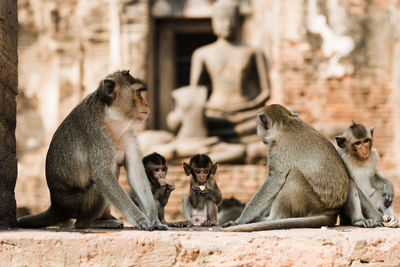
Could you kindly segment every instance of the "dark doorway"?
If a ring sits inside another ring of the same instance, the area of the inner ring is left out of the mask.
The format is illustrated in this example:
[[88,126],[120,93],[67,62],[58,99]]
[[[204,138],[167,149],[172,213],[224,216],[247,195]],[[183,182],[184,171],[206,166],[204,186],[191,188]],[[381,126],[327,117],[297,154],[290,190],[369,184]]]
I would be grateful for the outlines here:
[[211,19],[159,19],[154,21],[154,27],[152,40],[152,58],[149,60],[153,63],[149,65],[149,79],[151,82],[150,100],[153,107],[149,127],[152,129],[167,129],[166,122],[167,115],[173,108],[173,101],[171,97],[171,92],[175,89],[180,87],[189,85],[191,58],[194,50],[200,47],[215,41],[216,39],[212,32],[211,23]]
[[191,58],[194,51],[198,48],[207,44],[214,42],[217,38],[212,34],[176,34],[175,39],[175,73],[176,71],[175,86],[176,88],[184,86],[189,84],[190,76]]

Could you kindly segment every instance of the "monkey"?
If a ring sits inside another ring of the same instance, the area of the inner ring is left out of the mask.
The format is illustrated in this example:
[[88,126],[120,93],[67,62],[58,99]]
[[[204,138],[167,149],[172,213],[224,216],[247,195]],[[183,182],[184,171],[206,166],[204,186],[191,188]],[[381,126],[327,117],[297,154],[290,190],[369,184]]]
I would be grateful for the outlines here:
[[[187,225],[204,226],[208,227],[217,225],[217,217],[218,207],[222,201],[222,195],[214,176],[216,174],[218,163],[213,163],[207,155],[203,154],[197,154],[190,158],[189,164],[185,162],[183,164],[184,171],[187,176],[190,176],[190,193],[184,195],[182,201],[182,211]],[[178,224],[177,226],[183,226]]]
[[[393,185],[390,180],[385,177],[378,171],[377,166],[379,158],[377,151],[373,146],[373,136],[375,127],[366,128],[363,124],[353,123],[344,132],[342,135],[334,137],[336,142],[340,156],[343,160],[351,178],[363,196],[374,206],[381,215],[394,216],[392,204],[394,196]],[[366,227],[371,227],[378,226],[375,224],[380,224],[380,220],[375,220],[375,218],[367,218],[369,223]],[[349,223],[348,213],[342,215],[345,224]],[[365,216],[358,208],[358,218]],[[358,201],[349,199],[351,201]]]
[[[171,193],[175,188],[174,183],[166,180],[166,176],[168,169],[167,163],[165,158],[161,155],[155,152],[146,156],[142,160],[146,174],[150,184],[152,193],[155,201],[158,213],[158,218],[162,223],[166,223],[164,213],[164,208],[167,203]],[[139,200],[135,194],[131,190],[130,196],[134,203],[141,207]]]
[[[129,222],[140,229],[147,230],[165,230],[169,228],[159,221],[156,207],[140,156],[138,143],[135,131],[133,127],[133,121],[145,121],[150,111],[146,100],[143,94],[147,90],[144,82],[134,77],[127,71],[118,71],[105,77],[99,84],[98,88],[79,103],[64,120],[54,134],[47,152],[45,167],[47,185],[50,191],[51,205],[46,211],[36,215],[22,217],[18,219],[18,226],[22,228],[37,228],[58,225],[75,218],[74,228],[122,228],[123,224],[110,214],[110,204],[115,206]],[[144,208],[145,214],[137,207],[118,183],[119,172],[121,165],[125,168],[130,186],[140,200]]]
[[227,222],[232,220],[236,220],[241,214],[245,206],[245,203],[240,202],[240,201],[233,197],[229,198],[225,198],[223,199],[221,204],[218,208],[218,221],[219,225],[222,225]]
[[266,180],[249,202],[244,209],[240,217],[223,225],[223,231],[251,231],[311,227],[332,226],[336,224],[337,216],[347,199],[349,190],[349,178],[344,164],[334,146],[320,133],[284,107],[278,104],[265,106],[260,114],[256,117],[258,138],[266,145],[268,176]]

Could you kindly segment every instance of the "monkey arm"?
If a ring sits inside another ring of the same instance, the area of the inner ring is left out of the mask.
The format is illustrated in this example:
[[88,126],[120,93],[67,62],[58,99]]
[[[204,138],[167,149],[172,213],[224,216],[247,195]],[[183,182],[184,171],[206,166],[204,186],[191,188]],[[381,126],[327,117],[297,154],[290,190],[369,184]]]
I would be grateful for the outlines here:
[[134,139],[126,143],[126,150],[125,165],[124,165],[127,175],[128,181],[132,191],[134,191],[140,200],[142,204],[147,217],[154,224],[160,223],[156,206],[149,182],[147,177],[145,171],[138,149],[137,141],[134,137]]
[[144,229],[152,230],[153,228],[150,222],[146,217],[140,210],[132,201],[129,197],[127,193],[122,189],[117,180],[114,176],[111,171],[108,171],[104,168],[94,168],[93,177],[94,182],[107,200],[119,210],[129,222],[140,227]]
[[369,179],[371,179],[371,183],[374,188],[383,192],[382,195],[384,199],[384,203],[385,207],[389,207],[392,204],[394,196],[394,191],[392,182],[381,174],[382,173],[376,172],[374,176]]
[[267,179],[252,198],[246,206],[243,211],[239,218],[234,222],[237,224],[243,224],[248,223],[253,221],[261,214],[265,214],[265,210],[269,212],[272,202],[286,181],[287,176],[289,173],[289,171],[283,170],[279,170],[273,167],[272,163],[269,167],[269,174]]
[[182,199],[182,211],[185,221],[191,221],[192,213],[192,206],[191,204],[189,195],[184,195]]
[[222,195],[220,190],[216,182],[214,177],[210,177],[209,182],[209,187],[206,188],[210,191],[207,194],[207,198],[209,199],[213,202],[218,206],[221,204],[222,200]]
[[166,190],[162,188],[160,188],[154,195],[155,198],[159,200],[159,201],[163,208],[166,205],[170,196],[171,191]]

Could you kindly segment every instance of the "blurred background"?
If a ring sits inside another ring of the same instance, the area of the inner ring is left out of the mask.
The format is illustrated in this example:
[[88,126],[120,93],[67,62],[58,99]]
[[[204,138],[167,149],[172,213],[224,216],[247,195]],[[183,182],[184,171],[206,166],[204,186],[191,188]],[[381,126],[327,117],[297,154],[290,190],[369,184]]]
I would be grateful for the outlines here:
[[[97,88],[99,81],[112,71],[129,68],[131,74],[146,81],[149,89],[147,95],[152,113],[145,124],[137,125],[138,130],[167,130],[167,114],[173,110],[174,104],[171,94],[175,89],[189,84],[192,53],[198,48],[216,41],[211,22],[214,0],[18,0],[19,35],[18,40],[19,70],[19,84],[17,100],[17,140],[18,174],[16,197],[18,208],[28,208],[32,214],[43,210],[49,206],[49,195],[44,176],[44,160],[49,143],[56,128],[76,104]],[[397,196],[394,203],[395,212],[399,216],[400,168],[400,33],[400,0],[233,0],[240,8],[238,39],[247,46],[262,51],[267,61],[271,96],[266,104],[279,103],[299,113],[303,120],[319,130],[331,140],[354,121],[370,126],[376,126],[374,144],[380,155],[379,170],[393,182]],[[225,198],[233,196],[246,203],[267,176],[264,164],[246,164],[244,160],[239,164],[223,164],[217,173],[217,180]],[[167,178],[175,182],[176,187],[166,208],[168,220],[180,219],[181,196],[189,190],[189,180],[183,173],[181,165],[171,165]],[[125,176],[119,179],[128,190]]]

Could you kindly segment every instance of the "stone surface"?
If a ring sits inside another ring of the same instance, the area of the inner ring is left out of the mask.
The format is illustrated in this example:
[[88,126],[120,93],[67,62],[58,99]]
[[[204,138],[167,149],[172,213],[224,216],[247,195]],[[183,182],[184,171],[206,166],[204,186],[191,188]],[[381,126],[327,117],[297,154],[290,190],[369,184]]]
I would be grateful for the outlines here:
[[226,233],[210,231],[203,228],[196,231],[183,231],[149,232],[127,229],[120,231],[93,231],[87,230],[83,232],[63,232],[52,230],[16,230],[0,232],[0,263],[5,266],[144,266],[400,266],[400,229],[379,228],[373,229],[367,229],[348,227],[335,227],[324,230],[320,229],[300,229],[269,231],[250,233]]

